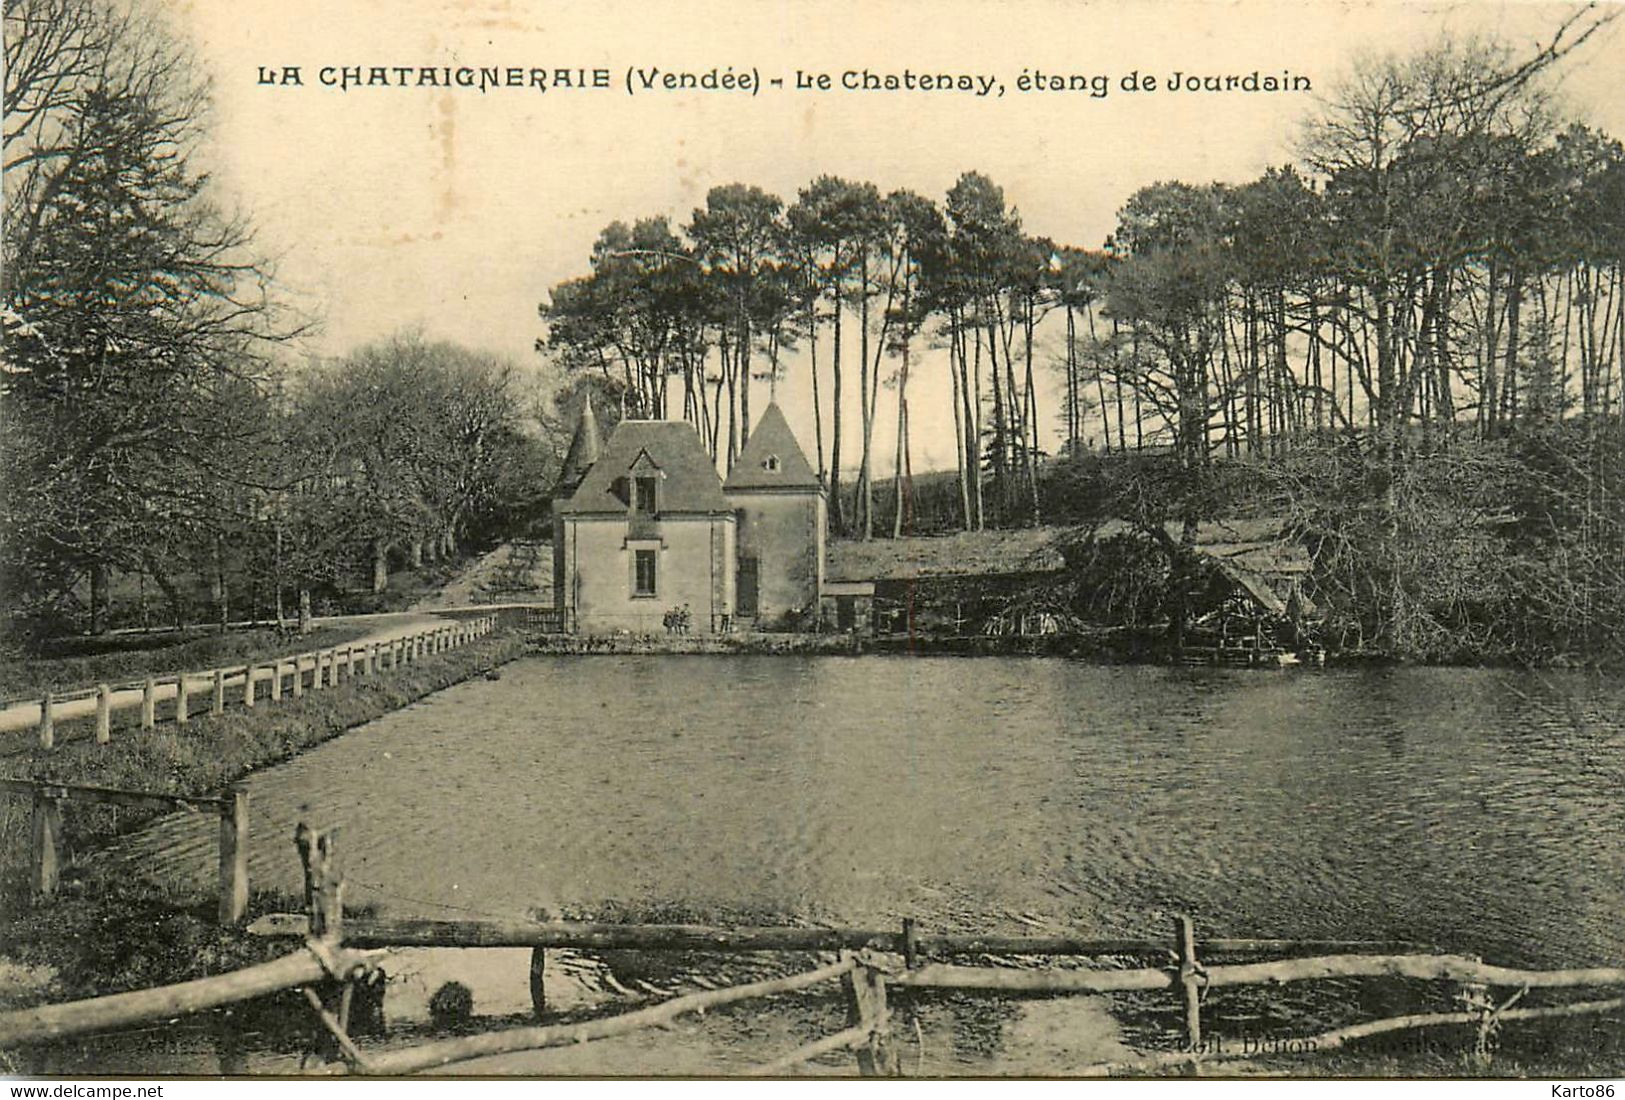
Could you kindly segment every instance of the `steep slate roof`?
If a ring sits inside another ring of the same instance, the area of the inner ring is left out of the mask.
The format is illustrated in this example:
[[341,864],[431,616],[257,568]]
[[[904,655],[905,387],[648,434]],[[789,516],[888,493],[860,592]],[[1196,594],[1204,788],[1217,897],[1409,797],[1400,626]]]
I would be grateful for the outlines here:
[[731,511],[713,463],[694,427],[683,421],[623,420],[613,429],[598,458],[575,493],[557,507],[564,514],[626,514],[629,504],[624,484],[618,496],[616,482],[625,477],[643,452],[664,474],[659,487],[659,513],[725,513]]
[[[821,483],[799,446],[793,433],[776,403],[770,403],[734,464],[724,486],[726,491],[741,490],[777,489],[816,490],[821,488]],[[779,458],[779,469],[775,471],[765,468],[766,459],[775,455]]]
[[558,484],[565,489],[578,485],[591,466],[597,462],[602,449],[599,429],[592,408],[590,397],[584,397],[582,410],[570,445],[562,465]]

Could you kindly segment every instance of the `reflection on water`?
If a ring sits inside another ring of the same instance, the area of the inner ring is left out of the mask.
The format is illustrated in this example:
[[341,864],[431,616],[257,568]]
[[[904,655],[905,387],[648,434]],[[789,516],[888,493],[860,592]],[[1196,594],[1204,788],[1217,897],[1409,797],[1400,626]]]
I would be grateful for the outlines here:
[[[508,666],[501,680],[464,683],[253,777],[252,882],[296,893],[295,821],[340,826],[350,899],[398,916],[573,914],[649,906],[722,919],[892,925],[906,915],[935,928],[1161,936],[1172,911],[1191,910],[1202,934],[1416,939],[1514,964],[1616,963],[1625,952],[1617,916],[1624,898],[1625,687],[1583,675],[1428,669],[1281,673],[1093,666],[1055,659],[640,657],[534,658]],[[175,817],[130,838],[123,849],[211,885],[214,836],[209,822]]]

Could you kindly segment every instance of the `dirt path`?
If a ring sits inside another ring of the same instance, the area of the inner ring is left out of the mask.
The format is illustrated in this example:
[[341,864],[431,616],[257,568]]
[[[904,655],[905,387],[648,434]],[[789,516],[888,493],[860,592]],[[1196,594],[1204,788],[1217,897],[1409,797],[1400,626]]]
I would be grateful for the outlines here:
[[551,600],[551,551],[546,543],[505,543],[474,560],[438,591],[426,596],[413,605],[414,611],[428,611],[496,602],[548,604]]

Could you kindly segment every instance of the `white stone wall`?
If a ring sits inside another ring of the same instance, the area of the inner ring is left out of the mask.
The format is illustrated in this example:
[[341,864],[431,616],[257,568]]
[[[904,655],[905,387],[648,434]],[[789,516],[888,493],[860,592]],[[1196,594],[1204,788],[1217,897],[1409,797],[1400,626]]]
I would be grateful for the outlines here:
[[[720,628],[723,617],[732,615],[734,587],[735,522],[731,516],[661,517],[648,538],[628,539],[628,522],[625,518],[569,517],[564,520],[563,567],[565,586],[560,595],[559,605],[568,609],[576,631],[583,634],[663,634],[665,613],[686,604],[690,613],[690,631],[706,634]],[[652,597],[634,596],[633,550],[658,544],[656,595]]]

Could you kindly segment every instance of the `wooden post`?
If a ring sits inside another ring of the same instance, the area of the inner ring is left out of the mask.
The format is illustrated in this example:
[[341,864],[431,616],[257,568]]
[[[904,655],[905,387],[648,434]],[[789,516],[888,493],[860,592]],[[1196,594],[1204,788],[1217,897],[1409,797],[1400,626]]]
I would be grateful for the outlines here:
[[351,652],[350,646],[345,646],[342,650],[337,648],[333,649],[332,672],[332,683],[336,685],[349,678],[353,670],[350,668]]
[[56,893],[60,875],[61,805],[56,792],[44,787],[35,787],[32,824],[33,838],[33,863],[32,892],[36,900],[47,899]]
[[221,926],[236,926],[246,914],[248,896],[249,793],[244,784],[234,784],[223,791],[219,826],[219,894],[218,919]]
[[38,736],[40,747],[49,750],[54,748],[54,735],[53,702],[51,695],[48,691],[41,699],[41,711],[38,726]]
[[282,695],[282,663],[280,659],[271,665],[270,692],[269,698],[273,702],[280,702]]
[[155,724],[155,699],[156,683],[154,677],[150,675],[145,679],[141,704],[140,717],[141,727],[144,731],[153,729]]
[[95,727],[95,739],[97,744],[108,744],[110,740],[110,699],[111,691],[109,685],[102,683],[97,685]]
[[320,691],[323,686],[323,660],[324,656],[322,651],[317,651],[314,655],[311,686],[311,691]]
[[902,934],[903,950],[906,968],[915,969],[918,965],[918,952],[916,924],[913,918],[904,918],[902,924]]
[[[1476,1031],[1473,1050],[1474,1059],[1482,1064],[1490,1061],[1492,1050],[1492,1034],[1496,1024],[1495,1003],[1491,997],[1489,987],[1482,982],[1462,982],[1458,987],[1456,998],[1464,1010],[1477,1014]],[[1469,957],[1475,962],[1481,962],[1481,957],[1474,955]]]
[[1478,1014],[1474,1046],[1474,1058],[1485,1063],[1492,1057],[1492,1035],[1495,1025],[1494,1003],[1489,994],[1489,987],[1480,983],[1467,983],[1462,985],[1459,997],[1465,1009]]
[[365,674],[369,677],[375,676],[379,670],[379,646],[377,642],[368,643],[364,664]]
[[338,870],[336,840],[337,828],[317,832],[302,821],[296,828],[295,839],[304,867],[305,893],[310,935],[336,943],[342,936],[342,880]]
[[1196,974],[1197,962],[1192,918],[1185,914],[1177,914],[1174,919],[1174,929],[1179,970],[1178,974],[1184,1002],[1188,1050],[1194,1053],[1200,1049],[1202,1039],[1200,1016],[1200,982]]
[[292,661],[290,684],[292,696],[297,699],[302,697],[304,692],[302,660],[302,656],[296,655]]
[[539,1021],[545,1020],[546,1011],[544,977],[545,963],[545,947],[537,946],[532,949],[529,970],[529,985],[534,1018]]
[[339,866],[336,842],[338,831],[336,827],[322,832],[316,841],[320,865],[324,871],[324,887],[320,894],[322,917],[320,924],[320,934],[336,943],[342,940],[343,884]]
[[176,693],[175,720],[178,725],[186,725],[189,721],[188,683],[186,675],[183,673],[176,676]]
[[213,695],[211,707],[211,713],[218,716],[224,713],[225,689],[225,673],[223,668],[215,668],[213,676]]
[[842,977],[847,1001],[847,1022],[849,1027],[866,1026],[871,1030],[869,1042],[856,1050],[860,1073],[865,1076],[895,1076],[899,1074],[898,1058],[889,1041],[889,1025],[884,978],[877,968],[861,963]]
[[245,707],[252,708],[255,704],[255,669],[251,663],[245,667],[245,676],[243,702]]

